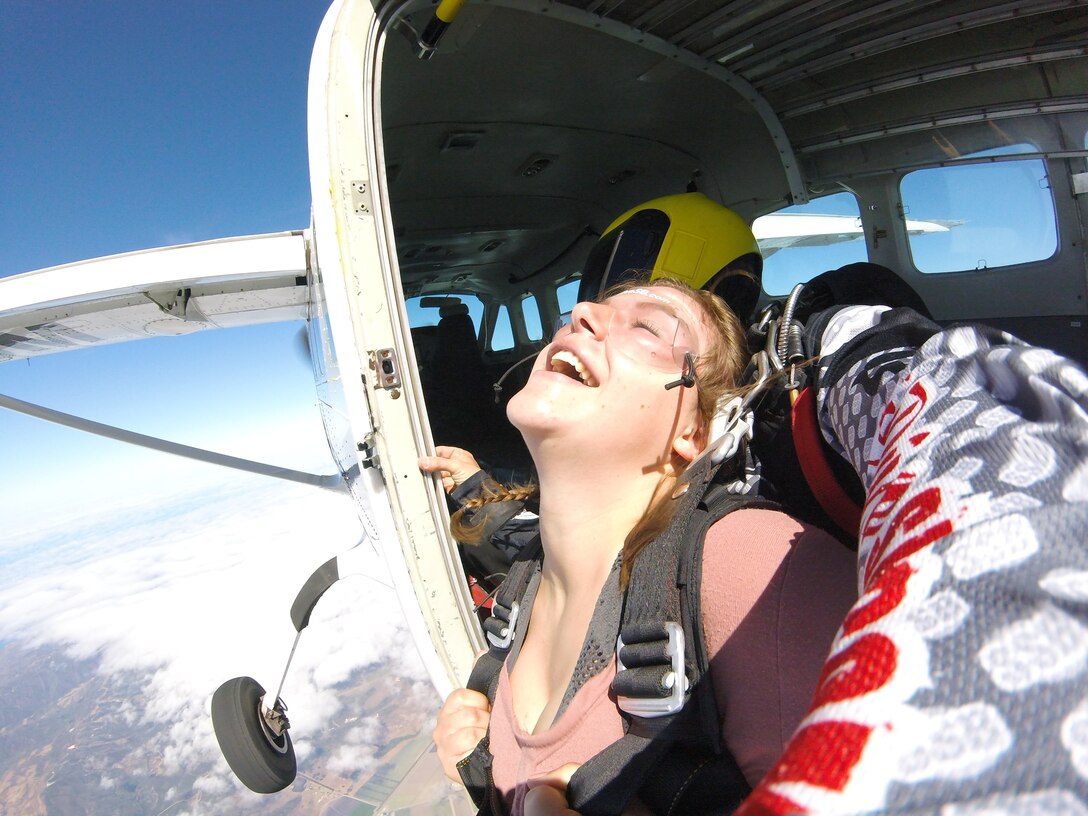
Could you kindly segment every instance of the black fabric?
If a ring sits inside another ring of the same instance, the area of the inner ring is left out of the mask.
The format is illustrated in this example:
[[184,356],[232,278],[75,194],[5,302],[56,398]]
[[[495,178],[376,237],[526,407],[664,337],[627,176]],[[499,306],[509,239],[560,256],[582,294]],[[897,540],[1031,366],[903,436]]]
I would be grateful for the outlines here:
[[[538,538],[518,554],[494,600],[492,617],[485,621],[485,630],[497,634],[504,628],[516,625],[516,621],[511,621],[511,612],[515,605],[520,605],[529,581],[542,554]],[[459,762],[457,768],[469,794],[480,813],[501,816],[502,810],[492,780],[492,756],[489,750],[489,733],[485,735],[473,752]],[[494,702],[500,671],[509,651],[509,644],[505,647],[497,646],[488,638],[489,649],[477,659],[466,685],[468,689],[484,694],[490,703]]]
[[[872,358],[867,378],[869,390],[875,389],[881,378],[887,373],[899,373],[909,361],[904,358],[903,349],[916,349],[942,330],[940,326],[909,308],[895,308],[881,315],[879,324],[858,334],[847,349],[837,352],[820,366],[815,385],[819,387],[836,382],[862,359]],[[806,351],[813,356],[821,355],[821,340],[828,325],[840,310],[836,308],[814,314],[806,325],[805,334]]]
[[650,665],[633,668],[629,667],[625,670],[618,673],[612,685],[613,690],[617,696],[634,697],[653,697],[664,698],[671,695],[671,687],[664,682],[671,671],[671,665]]
[[[488,589],[498,587],[512,562],[539,534],[539,524],[535,515],[522,520],[516,517],[526,509],[526,501],[507,500],[487,503],[476,509],[465,509],[461,517],[461,524],[473,534],[474,542],[459,541],[459,549],[466,572]],[[451,501],[460,508],[469,499],[497,490],[499,486],[486,471],[480,470],[455,488],[450,495]]]
[[[788,394],[781,380],[772,385],[770,391],[760,403],[756,414],[757,422],[751,445],[754,455],[760,464],[761,485],[759,493],[782,504],[791,515],[834,535],[847,546],[856,547],[856,531],[846,531],[839,529],[817,500],[806,480],[798,458],[791,426],[791,406]],[[846,493],[859,502],[864,496],[855,473],[847,466],[841,475],[837,470],[838,454],[831,454],[828,459]]]
[[728,753],[715,756],[675,743],[661,758],[652,771],[655,784],[644,786],[641,792],[641,801],[654,813],[672,816],[724,816],[736,810],[751,790],[737,764]]
[[491,814],[501,816],[502,812],[501,807],[496,808],[497,800],[495,789],[492,783],[492,756],[489,750],[489,738],[486,734],[472,752],[457,763],[457,770],[470,797],[479,809],[478,814]]
[[[628,732],[578,769],[568,784],[568,799],[572,808],[585,816],[621,813],[632,798],[638,796],[644,803],[655,802],[654,813],[727,812],[736,807],[750,788],[720,739],[721,717],[708,675],[709,663],[701,620],[700,592],[703,545],[710,526],[725,515],[742,507],[775,506],[755,497],[729,493],[709,458],[694,462],[684,476],[689,488],[678,499],[673,519],[668,528],[637,557],[625,597],[621,637],[640,666],[619,672],[612,686],[617,695],[647,698],[668,696],[661,680],[671,667],[664,622],[671,621],[682,624],[685,641],[685,673],[691,691],[683,708],[674,715],[649,719],[624,714]],[[719,782],[695,788],[711,798],[696,803],[685,794],[688,788],[703,772],[714,772]],[[645,665],[656,657],[656,665]]]
[[[859,262],[824,272],[806,283],[794,313],[794,319],[803,324],[803,354],[807,359],[819,356],[818,340],[829,320],[842,308],[849,305],[887,305],[911,317],[900,320],[913,324],[911,336],[902,336],[904,343],[923,341],[939,328],[928,320],[929,312],[924,302],[914,289],[889,268],[868,262]],[[753,452],[760,464],[765,485],[759,492],[782,503],[790,514],[833,534],[853,550],[857,545],[857,530],[841,530],[818,502],[801,469],[791,429],[791,404],[782,380],[773,385],[758,406],[756,431],[752,443]],[[853,468],[822,439],[817,440],[836,479],[847,495],[859,506],[865,501],[864,489]],[[766,337],[753,332],[751,339],[755,349],[762,347]],[[898,343],[897,339],[885,337],[880,340],[888,347]],[[856,354],[839,365],[846,365],[858,359]]]
[[622,738],[581,765],[568,783],[567,796],[569,806],[582,816],[617,816],[639,790],[662,756],[668,753],[673,741],[660,734],[645,736],[629,732]]
[[[667,636],[664,629],[643,642],[625,642],[618,655],[619,659],[627,669],[632,669],[645,666],[654,665],[668,660],[667,647]],[[624,634],[631,635],[626,630]]]
[[804,324],[814,312],[849,305],[871,305],[909,308],[928,319],[932,317],[924,301],[911,286],[892,270],[882,265],[866,262],[857,262],[820,274],[806,283],[794,318]]
[[[542,555],[538,538],[533,544],[525,548],[511,567],[506,578],[493,601],[492,616],[484,622],[485,632],[498,638],[503,637],[506,630],[517,624],[512,619],[512,611],[515,605],[520,605],[536,565]],[[499,673],[509,651],[509,643],[504,647],[498,646],[488,637],[489,650],[477,659],[466,687],[486,695],[490,703],[494,701]]]

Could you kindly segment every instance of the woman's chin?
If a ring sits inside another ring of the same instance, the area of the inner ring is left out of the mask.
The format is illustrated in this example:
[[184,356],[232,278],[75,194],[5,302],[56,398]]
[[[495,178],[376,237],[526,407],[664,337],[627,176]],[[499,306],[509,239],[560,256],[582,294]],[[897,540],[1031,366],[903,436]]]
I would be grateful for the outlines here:
[[544,389],[526,388],[511,398],[506,407],[507,418],[513,426],[517,428],[528,443],[535,439],[560,433],[565,429],[577,424],[569,404],[560,404]]
[[523,436],[534,433],[556,422],[556,415],[553,408],[551,409],[546,401],[526,394],[524,390],[511,398],[506,407],[506,415],[511,424],[521,432]]

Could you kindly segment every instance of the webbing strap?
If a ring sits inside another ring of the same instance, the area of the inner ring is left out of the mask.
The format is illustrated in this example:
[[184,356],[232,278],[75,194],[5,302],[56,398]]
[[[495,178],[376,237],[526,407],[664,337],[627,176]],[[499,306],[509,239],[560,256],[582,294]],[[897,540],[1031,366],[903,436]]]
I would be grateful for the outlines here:
[[[706,490],[718,468],[708,457],[696,461],[684,476],[689,488],[674,500],[677,504],[670,525],[637,557],[625,596],[621,627],[624,641],[623,662],[629,668],[618,674],[613,686],[615,692],[633,697],[661,696],[666,669],[670,669],[665,622],[681,622],[685,638],[685,673],[694,691],[684,707],[676,714],[648,719],[625,714],[625,735],[583,764],[569,781],[568,798],[572,808],[585,816],[617,816],[637,794],[657,813],[730,813],[749,789],[734,759],[720,748],[720,721],[710,682],[699,683],[709,667],[700,619],[699,598],[703,544],[708,527],[715,521],[738,507],[774,505],[751,497],[728,494],[718,485]],[[539,544],[512,566],[496,600],[497,630],[501,629],[506,613],[523,598],[539,554]],[[498,677],[509,650],[493,647],[475,665],[468,685],[493,700]],[[491,771],[486,739],[478,747],[473,764],[476,771]],[[474,798],[479,806],[494,797],[492,785],[485,792],[477,787]]]
[[582,764],[571,778],[567,788],[567,796],[570,808],[583,816],[617,816],[638,792],[647,776],[674,741],[659,735],[640,735],[629,731],[622,738]]
[[856,537],[860,529],[862,509],[843,489],[826,458],[818,426],[814,390],[810,386],[801,390],[792,404],[791,419],[794,444],[801,469],[811,491],[824,510],[836,525],[845,533]]
[[[492,615],[484,624],[485,630],[493,634],[500,634],[504,628],[511,629],[517,624],[510,613],[520,606],[541,554],[540,542],[538,538],[524,548],[507,572],[507,576],[496,595],[492,608]],[[501,810],[492,777],[492,756],[489,752],[489,731],[472,752],[458,763],[457,769],[470,796],[482,815],[500,816]],[[493,705],[500,673],[508,654],[512,638],[505,638],[505,645],[497,645],[496,640],[489,637],[489,650],[477,659],[466,684],[468,689],[484,694]]]
[[[624,664],[631,667],[617,674],[612,687],[618,696],[660,697],[665,690],[662,681],[668,668],[665,631],[665,622],[682,622],[686,642],[702,636],[701,627],[686,620],[677,583],[690,541],[689,533],[692,527],[700,528],[700,505],[709,480],[717,468],[708,457],[696,461],[684,475],[687,490],[673,500],[678,504],[666,530],[642,550],[635,561],[625,596],[621,627]],[[625,714],[626,734],[579,767],[568,785],[568,800],[572,808],[585,816],[620,815],[632,797],[638,795],[652,770],[655,790],[660,782],[657,770],[678,739],[700,738],[706,730],[698,725],[699,707],[690,701],[676,714],[646,719]],[[684,669],[689,683],[696,684],[708,666],[687,648]],[[703,744],[698,757],[713,756],[719,746]],[[679,791],[663,794],[677,796]]]
[[520,606],[541,554],[539,537],[522,551],[509,569],[506,578],[496,594],[492,608],[492,614],[484,623],[485,630],[488,634],[489,650],[477,659],[466,685],[468,689],[484,694],[490,702],[494,702],[499,674],[508,654],[511,638],[505,638],[505,646],[495,642],[507,631],[517,624],[511,612]]

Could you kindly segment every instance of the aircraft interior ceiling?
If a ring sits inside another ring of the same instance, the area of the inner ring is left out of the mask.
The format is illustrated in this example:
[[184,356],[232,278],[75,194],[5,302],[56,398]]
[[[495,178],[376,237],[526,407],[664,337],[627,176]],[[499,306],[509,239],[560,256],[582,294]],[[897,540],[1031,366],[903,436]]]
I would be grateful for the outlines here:
[[[1044,155],[1084,156],[1088,116],[1088,4],[1082,0],[1039,0],[999,3],[974,0],[757,2],[605,0],[559,2],[542,9],[516,0],[465,5],[431,60],[419,60],[408,45],[391,37],[383,56],[382,108],[389,187],[406,294],[438,291],[468,277],[485,292],[542,272],[568,251],[576,256],[620,212],[652,197],[682,191],[689,182],[750,220],[854,178],[904,171],[1007,145],[1033,143]],[[423,26],[432,8],[415,6],[408,19],[413,27]]]

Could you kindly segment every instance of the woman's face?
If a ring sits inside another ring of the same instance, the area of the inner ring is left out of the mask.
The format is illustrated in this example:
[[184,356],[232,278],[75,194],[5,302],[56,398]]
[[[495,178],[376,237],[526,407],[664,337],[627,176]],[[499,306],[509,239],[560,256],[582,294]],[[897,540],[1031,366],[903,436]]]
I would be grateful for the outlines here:
[[525,387],[508,402],[508,418],[521,431],[531,449],[538,450],[536,443],[551,440],[563,443],[561,449],[566,455],[607,456],[610,462],[629,457],[645,467],[661,468],[676,455],[689,462],[699,450],[701,426],[694,389],[683,387],[668,389],[664,386],[682,377],[686,352],[698,359],[711,338],[701,306],[683,291],[664,286],[649,286],[622,292],[601,303],[582,302],[574,307],[571,324],[561,329],[539,355]]

